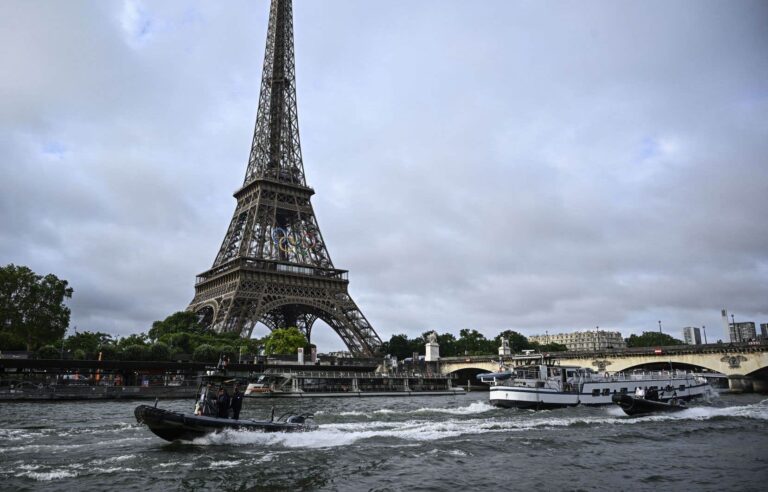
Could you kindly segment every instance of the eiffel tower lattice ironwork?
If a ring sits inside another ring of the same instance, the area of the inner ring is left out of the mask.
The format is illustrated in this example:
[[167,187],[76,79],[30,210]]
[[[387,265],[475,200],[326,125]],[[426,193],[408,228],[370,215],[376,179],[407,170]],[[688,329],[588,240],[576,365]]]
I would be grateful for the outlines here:
[[257,117],[250,155],[243,186],[233,194],[238,204],[212,268],[197,277],[194,297],[188,309],[199,314],[202,321],[218,332],[237,332],[248,338],[259,321],[271,329],[297,326],[310,339],[312,326],[317,319],[324,321],[338,334],[351,352],[359,357],[376,354],[382,342],[349,294],[347,272],[334,267],[319,229],[310,200],[315,191],[306,184],[299,139],[294,59],[292,5],[291,0],[272,0]]

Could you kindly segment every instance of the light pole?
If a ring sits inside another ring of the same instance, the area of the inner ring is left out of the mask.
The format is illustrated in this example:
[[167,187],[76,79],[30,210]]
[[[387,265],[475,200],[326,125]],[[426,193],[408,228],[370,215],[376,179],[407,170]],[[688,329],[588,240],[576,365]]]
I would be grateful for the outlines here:
[[739,342],[741,342],[741,335],[740,330],[737,330],[736,328],[735,321],[735,317],[733,313],[731,315],[732,319],[732,323],[731,325],[733,330],[736,335],[738,343]]
[[659,328],[659,332],[661,335],[662,331],[662,325],[661,320],[658,321]]
[[705,325],[702,325],[702,328],[704,336],[704,342],[705,346],[707,344],[706,329]]

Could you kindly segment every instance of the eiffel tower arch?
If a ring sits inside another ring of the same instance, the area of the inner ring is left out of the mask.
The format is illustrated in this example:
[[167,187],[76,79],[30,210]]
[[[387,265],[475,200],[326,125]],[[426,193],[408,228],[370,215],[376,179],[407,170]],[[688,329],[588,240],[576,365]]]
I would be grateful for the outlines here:
[[310,339],[313,325],[319,318],[335,331],[354,355],[373,356],[381,346],[381,340],[348,293],[348,271],[334,268],[310,202],[314,190],[306,184],[299,136],[295,76],[292,4],[291,0],[272,0],[257,116],[247,169],[242,187],[234,193],[237,205],[221,246],[211,268],[197,276],[194,298],[187,309],[198,314],[203,322],[218,332],[238,332],[244,337],[250,337],[255,325],[260,322],[272,329],[296,326]]

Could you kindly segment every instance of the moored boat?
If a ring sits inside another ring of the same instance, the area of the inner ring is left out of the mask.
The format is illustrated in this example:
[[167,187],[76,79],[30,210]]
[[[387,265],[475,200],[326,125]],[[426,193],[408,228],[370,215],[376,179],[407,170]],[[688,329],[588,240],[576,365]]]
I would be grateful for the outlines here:
[[191,414],[186,414],[162,409],[147,405],[139,405],[134,412],[137,422],[144,424],[156,435],[168,441],[183,440],[190,441],[203,436],[228,430],[264,432],[301,432],[317,429],[312,414],[286,415],[277,419],[263,420],[242,419],[238,420]]
[[395,374],[360,371],[334,371],[311,369],[280,371],[260,374],[256,380],[247,385],[245,396],[251,398],[287,398],[390,397],[419,396],[452,396],[465,394],[464,388],[452,386],[452,376],[437,374]]
[[680,400],[687,400],[711,394],[713,390],[705,378],[681,371],[663,371],[620,373],[598,373],[590,369],[577,366],[563,366],[538,355],[527,358],[526,364],[496,373],[479,375],[478,379],[490,385],[490,402],[493,406],[538,409],[543,409],[582,405],[609,405],[613,403],[613,395],[631,394],[638,388],[657,391],[659,401],[668,401],[674,397]]

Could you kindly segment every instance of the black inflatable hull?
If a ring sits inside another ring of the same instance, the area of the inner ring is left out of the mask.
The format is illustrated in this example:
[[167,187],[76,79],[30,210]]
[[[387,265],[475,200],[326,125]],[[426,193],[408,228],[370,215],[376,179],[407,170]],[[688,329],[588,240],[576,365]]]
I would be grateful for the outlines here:
[[316,429],[317,426],[312,419],[299,418],[297,422],[275,421],[237,420],[193,415],[169,411],[146,405],[139,405],[134,412],[137,422],[144,424],[156,435],[168,441],[184,440],[189,441],[214,433],[221,432],[227,429],[257,432],[302,432]]
[[637,398],[631,395],[625,394],[614,394],[612,398],[613,402],[619,405],[626,414],[631,416],[665,412],[678,412],[688,408],[685,404],[681,402],[674,404],[667,401],[649,400],[642,398]]

